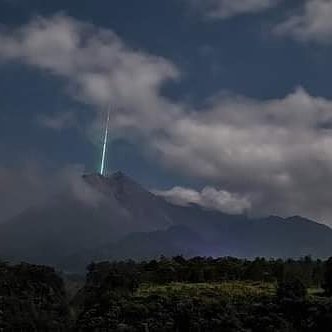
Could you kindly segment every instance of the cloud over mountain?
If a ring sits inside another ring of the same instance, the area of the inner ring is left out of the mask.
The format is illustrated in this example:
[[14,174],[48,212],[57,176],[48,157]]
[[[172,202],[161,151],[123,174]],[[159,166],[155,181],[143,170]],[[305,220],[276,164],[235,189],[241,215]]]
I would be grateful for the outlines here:
[[[72,97],[93,105],[97,111],[109,104],[113,105],[111,116],[112,134],[140,143],[164,166],[184,175],[201,179],[208,185],[214,186],[239,197],[248,197],[254,211],[261,214],[304,215],[328,223],[332,222],[332,210],[329,191],[332,184],[332,100],[315,96],[300,87],[281,98],[260,100],[223,92],[207,100],[204,107],[196,108],[183,101],[174,101],[164,96],[161,91],[163,84],[181,78],[181,69],[167,59],[131,48],[112,31],[98,28],[63,15],[57,15],[47,18],[38,18],[20,28],[0,33],[0,60],[5,61],[18,61],[62,78],[67,82],[67,91]],[[98,121],[90,127],[98,126]]]
[[192,203],[202,206],[209,209],[218,210],[225,213],[234,214],[240,214],[245,212],[251,208],[251,204],[247,198],[238,196],[223,190],[217,190],[212,187],[206,187],[200,192],[189,188],[176,187],[165,191],[155,191],[156,194],[161,196],[165,198],[172,203],[185,206]]
[[40,163],[34,162],[26,162],[18,166],[10,167],[0,166],[0,223],[8,220],[14,216],[33,206],[40,204],[63,192],[69,193],[79,201],[89,206],[96,206],[102,198],[100,194],[94,190],[83,181],[82,176],[84,169],[81,165],[69,165],[56,170],[47,168]]
[[281,212],[287,214],[302,214],[329,221],[330,212],[328,188],[331,184],[332,167],[331,132],[332,102],[323,98],[313,97],[304,90],[300,88],[281,99],[260,101],[237,96],[223,96],[212,101],[210,107],[199,112],[192,112],[173,124],[168,130],[168,137],[154,141],[153,145],[160,153],[165,164],[181,173],[205,179],[211,183],[217,183],[225,190],[250,196],[254,210],[269,213]]

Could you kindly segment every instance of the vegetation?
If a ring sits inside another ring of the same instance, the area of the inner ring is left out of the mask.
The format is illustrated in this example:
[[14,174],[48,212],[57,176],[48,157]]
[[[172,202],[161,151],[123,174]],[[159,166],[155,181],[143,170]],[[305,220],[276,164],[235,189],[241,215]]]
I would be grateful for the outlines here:
[[53,269],[48,267],[25,264],[21,264],[14,266],[0,262],[0,331],[14,331],[18,330],[25,331],[34,331],[63,330],[71,326],[69,309],[64,288],[63,280],[59,278]]
[[297,279],[292,279],[294,280],[289,280],[282,282],[279,283],[277,289],[277,295],[280,300],[286,299],[293,300],[303,300],[307,297],[307,293],[308,293],[307,289],[301,280]]
[[324,280],[323,287],[328,295],[332,295],[332,257],[328,259],[325,264],[325,276]]
[[229,303],[251,303],[268,298],[275,295],[275,285],[268,283],[258,283],[260,282],[253,283],[237,281],[229,281],[231,282],[213,283],[201,283],[197,284],[181,283],[173,283],[166,285],[142,285],[134,295],[138,297],[147,298],[154,296],[168,297],[174,299],[179,299],[190,298],[196,300],[207,300],[212,297],[221,301]]
[[[78,313],[76,325],[78,329],[102,329],[118,331],[322,331],[332,331],[332,300],[314,291],[326,283],[328,276],[327,262],[315,261],[308,257],[301,260],[266,260],[261,258],[251,261],[229,258],[214,259],[197,257],[187,260],[179,256],[171,259],[163,257],[159,260],[139,263],[129,262],[91,264],[88,269],[87,283],[73,303]],[[310,288],[310,297],[307,293]]]
[[[327,332],[332,330],[332,302],[329,284],[332,277],[331,260],[324,262],[307,257],[303,259],[286,261],[258,259],[251,261],[228,258],[217,259],[196,257],[188,260],[179,256],[171,259],[163,257],[159,260],[137,263],[132,261],[93,263],[89,265],[84,286],[68,301],[68,291],[71,295],[80,283],[79,276],[74,276],[67,284],[67,289],[62,280],[53,269],[25,264],[14,266],[0,262],[0,330],[85,331],[232,331],[236,332],[301,331]],[[325,291],[318,291],[323,286]]]

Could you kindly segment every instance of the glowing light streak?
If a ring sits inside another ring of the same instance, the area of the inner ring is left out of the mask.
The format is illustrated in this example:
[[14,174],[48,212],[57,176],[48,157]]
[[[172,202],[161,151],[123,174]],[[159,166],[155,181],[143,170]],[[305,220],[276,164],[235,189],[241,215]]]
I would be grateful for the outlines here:
[[104,176],[105,171],[105,167],[106,155],[108,139],[109,123],[109,110],[108,112],[106,125],[105,132],[103,146],[102,157],[101,161],[100,174]]

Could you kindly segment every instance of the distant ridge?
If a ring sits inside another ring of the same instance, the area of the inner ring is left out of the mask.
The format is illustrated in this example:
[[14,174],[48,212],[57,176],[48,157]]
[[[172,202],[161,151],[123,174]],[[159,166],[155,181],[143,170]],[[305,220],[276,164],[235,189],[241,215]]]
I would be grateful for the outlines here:
[[29,262],[55,265],[70,270],[84,267],[90,260],[135,258],[140,259],[154,258],[161,254],[170,255],[176,254],[210,256],[231,256],[251,258],[258,256],[279,258],[300,257],[307,255],[324,258],[332,255],[332,230],[328,227],[299,216],[284,218],[275,216],[259,219],[252,219],[242,215],[231,215],[211,210],[207,210],[195,205],[184,207],[174,205],[147,190],[124,173],[119,171],[107,176],[93,173],[82,175],[83,182],[91,189],[89,195],[93,196],[93,204],[81,200],[72,193],[64,192],[42,205],[31,208],[0,226],[0,257],[16,260],[24,260]]

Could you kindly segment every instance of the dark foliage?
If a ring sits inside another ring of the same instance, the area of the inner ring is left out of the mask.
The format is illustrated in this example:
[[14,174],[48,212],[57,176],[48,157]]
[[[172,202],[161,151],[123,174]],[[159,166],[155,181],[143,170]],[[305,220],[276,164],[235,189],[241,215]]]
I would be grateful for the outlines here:
[[[314,261],[309,257],[297,261],[267,260],[259,258],[253,261],[241,260],[228,257],[216,259],[198,257],[186,260],[181,255],[169,259],[163,257],[159,260],[137,263],[131,261],[115,263],[102,263],[90,265],[86,285],[83,290],[84,295],[76,325],[78,329],[102,329],[114,331],[231,331],[237,332],[246,331],[262,332],[311,331],[332,331],[332,304],[328,298],[323,298],[319,301],[307,298],[307,287],[319,287],[324,281],[324,262]],[[257,283],[266,282],[278,285],[276,294],[238,301],[222,296],[216,291],[211,290],[207,296],[195,295],[196,292],[185,294],[176,291],[177,284],[173,284],[175,292],[156,292],[143,296],[133,292],[132,279],[140,285],[167,285],[177,282],[181,285],[203,283],[208,286],[216,283],[231,282]],[[108,280],[112,280],[114,274],[123,276],[123,284],[112,287]],[[77,297],[76,306],[81,301]]]
[[52,268],[23,264],[12,266],[5,263],[0,263],[0,330],[9,331],[17,330],[22,331],[45,331],[52,330],[63,331],[70,327],[69,310],[67,303],[64,285],[62,279],[58,277]]
[[258,258],[252,261],[239,259],[230,257],[218,258],[211,258],[195,257],[188,260],[179,255],[169,259],[162,256],[159,260],[144,261],[139,263],[132,261],[91,264],[88,268],[89,273],[88,276],[89,280],[95,278],[96,273],[100,278],[110,272],[120,275],[129,275],[140,283],[166,284],[172,282],[200,283],[205,282],[210,283],[234,280],[235,281],[260,281],[265,282],[280,283],[292,280],[299,280],[306,287],[319,288],[326,281],[325,265],[321,260],[314,261],[310,257],[306,257],[300,260],[267,260],[264,258]]
[[306,298],[307,294],[307,290],[304,284],[298,279],[291,279],[293,280],[284,281],[278,284],[277,291],[277,295],[280,300],[303,300]]
[[[281,332],[332,332],[332,302],[329,297],[307,296],[307,287],[316,288],[328,283],[328,267],[331,262],[314,261],[308,257],[298,261],[290,260],[286,261],[258,259],[251,261],[228,258],[215,259],[198,257],[188,260],[178,256],[171,259],[162,257],[158,260],[136,263],[132,261],[93,263],[89,265],[84,286],[68,304],[63,281],[51,268],[24,264],[13,266],[0,262],[0,330],[45,331],[137,331],[147,332],[178,331]],[[228,292],[222,291],[223,286]],[[267,291],[264,285],[269,285]]]
[[332,295],[332,257],[325,262],[325,281],[323,285],[323,286],[325,290],[328,295]]

